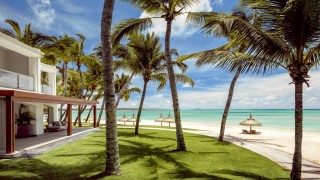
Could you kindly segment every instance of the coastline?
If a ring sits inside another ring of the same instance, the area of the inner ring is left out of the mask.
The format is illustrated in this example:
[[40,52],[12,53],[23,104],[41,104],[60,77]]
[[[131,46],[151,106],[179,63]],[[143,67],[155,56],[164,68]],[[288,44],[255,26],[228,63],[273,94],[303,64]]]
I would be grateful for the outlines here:
[[[249,142],[255,144],[264,146],[284,152],[292,155],[294,151],[294,130],[284,129],[279,128],[259,127],[253,127],[257,132],[261,132],[261,134],[252,135],[250,134],[242,134],[242,129],[249,129],[249,127],[243,126],[230,125],[226,125],[225,133],[225,137],[235,139],[242,142]],[[320,132],[310,131],[304,131],[303,137],[302,152],[303,159],[313,162],[320,165]],[[186,132],[190,129],[193,129],[197,131],[207,131],[212,137],[218,138],[220,130],[220,125],[218,124],[199,123],[191,122],[182,122],[182,127],[187,129]],[[161,122],[156,122],[149,120],[144,120],[139,123],[142,125],[160,126]],[[163,123],[164,128],[168,127],[168,123]],[[171,127],[175,127],[175,125],[171,123]],[[129,125],[133,123],[127,123]]]

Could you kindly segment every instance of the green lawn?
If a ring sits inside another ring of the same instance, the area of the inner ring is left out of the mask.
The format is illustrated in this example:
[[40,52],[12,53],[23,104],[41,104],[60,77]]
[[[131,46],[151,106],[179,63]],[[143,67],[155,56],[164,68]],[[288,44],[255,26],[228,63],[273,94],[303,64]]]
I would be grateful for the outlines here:
[[[140,136],[133,136],[133,129],[119,129],[119,142],[122,170],[122,175],[110,179],[180,179],[272,179],[289,179],[289,172],[284,170],[278,165],[270,160],[248,150],[229,143],[219,143],[214,139],[204,136],[185,133],[185,137],[188,149],[188,152],[177,152],[173,151],[176,145],[175,136],[175,132],[154,130],[140,130]],[[0,160],[0,179],[14,179],[18,178],[29,179],[87,179],[104,178],[99,174],[104,170],[105,158],[105,130],[90,135],[80,140],[73,142],[32,159],[24,159]]]

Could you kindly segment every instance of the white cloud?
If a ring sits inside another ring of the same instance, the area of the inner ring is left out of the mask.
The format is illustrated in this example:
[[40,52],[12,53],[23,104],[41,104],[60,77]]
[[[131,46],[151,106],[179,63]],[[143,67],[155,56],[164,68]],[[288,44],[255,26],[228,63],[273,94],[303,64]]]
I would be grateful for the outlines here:
[[[294,109],[294,84],[289,85],[291,79],[287,73],[283,73],[281,74],[274,75],[267,77],[244,77],[240,76],[235,88],[231,108],[238,109],[274,109],[278,108],[287,109]],[[214,85],[207,84],[206,90],[196,87],[192,89],[178,91],[180,106],[181,109],[193,109],[197,108],[210,109],[223,109],[225,105],[230,84],[229,82],[221,84],[212,84]],[[320,93],[320,71],[313,71],[309,74],[311,75],[310,83],[311,87],[307,88],[305,84],[304,88],[304,108],[316,108],[320,107],[319,95]],[[147,96],[144,104],[144,108],[165,108],[169,109],[172,108],[170,89],[161,90],[161,94]],[[131,102],[139,103],[139,96],[138,98],[129,100]],[[125,103],[120,107],[125,107],[129,105]],[[151,87],[147,92],[152,92]]]
[[56,17],[55,10],[51,7],[51,3],[50,0],[27,0],[28,4],[32,10],[33,13],[36,19],[34,22],[33,22],[36,27],[40,29],[42,28],[47,29],[49,29],[54,22]]
[[[187,14],[183,14],[179,16],[173,21],[171,36],[183,37],[188,36],[194,33],[196,30],[194,27],[187,24],[186,21]],[[203,0],[198,3],[192,7],[184,9],[183,12],[208,12],[212,11],[212,7],[210,3],[210,0]],[[161,18],[157,18],[153,20],[153,27],[148,31],[151,32],[155,32],[155,34],[159,36],[163,36],[165,35],[166,27],[166,21]],[[142,12],[142,13],[139,18],[153,17],[146,13],[147,12]]]
[[[65,33],[70,34],[80,33],[83,34],[88,38],[95,38],[100,36],[100,28],[99,24],[96,24],[89,19],[83,18],[82,20],[78,15],[74,15],[60,14],[59,17],[60,21],[58,24],[58,30]],[[67,29],[67,33],[66,31]]]
[[88,11],[89,10],[84,7],[79,6],[78,3],[73,4],[73,3],[70,2],[70,0],[57,0],[58,4],[59,4],[60,8],[69,13],[74,14],[83,13],[81,14],[88,12]]
[[213,0],[212,4],[213,4],[216,5],[214,4],[218,5],[222,5],[223,4],[223,0]]

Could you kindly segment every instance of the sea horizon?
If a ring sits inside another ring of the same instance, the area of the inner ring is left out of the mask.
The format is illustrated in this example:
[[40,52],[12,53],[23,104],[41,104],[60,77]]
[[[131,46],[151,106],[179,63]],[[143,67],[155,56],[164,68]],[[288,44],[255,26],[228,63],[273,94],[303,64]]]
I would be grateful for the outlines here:
[[[253,118],[262,123],[262,126],[265,127],[285,129],[293,130],[295,126],[294,125],[294,109],[230,109],[227,120],[227,125],[239,125],[240,122],[246,120],[252,113]],[[184,110],[180,110],[182,122],[202,123],[211,124],[220,124],[222,117],[224,109],[202,109]],[[320,116],[320,109],[304,109],[304,118],[303,120],[304,130],[320,132],[320,122],[319,124]],[[143,109],[141,115],[141,120],[153,121],[158,118],[162,114],[163,117],[167,117],[170,113],[170,117],[174,117],[174,113],[172,109]],[[136,109],[117,109],[117,119],[122,118],[125,114],[127,118],[131,118],[134,115],[136,118],[138,110]],[[85,110],[80,119],[84,119],[87,117],[89,110]],[[73,120],[77,115],[77,109],[73,113]],[[97,112],[97,118],[99,115],[99,109]],[[103,115],[101,119],[105,119]],[[90,117],[93,117],[92,113]]]

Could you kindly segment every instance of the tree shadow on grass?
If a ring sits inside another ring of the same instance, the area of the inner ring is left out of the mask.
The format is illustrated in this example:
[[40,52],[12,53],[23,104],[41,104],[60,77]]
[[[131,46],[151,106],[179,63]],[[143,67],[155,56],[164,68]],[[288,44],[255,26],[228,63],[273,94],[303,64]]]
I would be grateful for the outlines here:
[[286,178],[270,178],[257,174],[251,172],[241,171],[237,171],[228,169],[225,169],[221,170],[215,171],[216,173],[227,174],[241,177],[245,177],[255,179],[263,180],[278,179],[278,180],[283,179],[288,179]]
[[141,133],[137,135],[134,134],[134,132],[118,132],[118,134],[119,138],[126,137],[124,138],[132,137],[147,138],[145,139],[158,140],[164,141],[168,140],[172,141],[176,141],[176,139],[172,138],[162,137],[160,136],[156,133]]
[[218,176],[206,173],[201,173],[193,171],[189,169],[184,169],[180,170],[176,170],[178,171],[172,173],[173,177],[177,179],[196,178],[202,178],[218,180],[232,180],[228,178],[225,178]]

